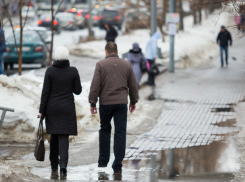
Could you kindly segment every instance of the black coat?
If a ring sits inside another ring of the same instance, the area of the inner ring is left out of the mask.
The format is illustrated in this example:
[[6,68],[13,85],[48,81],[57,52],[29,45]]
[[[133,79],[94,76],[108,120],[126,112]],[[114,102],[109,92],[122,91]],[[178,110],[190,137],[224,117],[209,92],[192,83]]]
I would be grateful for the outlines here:
[[230,32],[226,30],[225,32],[220,31],[220,33],[218,35],[217,39],[217,43],[220,43],[220,46],[228,46],[228,41],[230,41],[230,45],[232,45],[232,38]]
[[46,70],[42,92],[40,108],[39,112],[45,116],[46,124],[46,129],[48,134],[58,134],[77,135],[77,123],[75,107],[73,92],[78,96],[82,90],[79,73],[75,67],[70,67],[69,60],[64,60],[60,61],[54,61],[53,65]]
[[105,31],[107,31],[106,36],[106,38],[105,38],[107,42],[111,41],[115,42],[115,38],[119,35],[118,34],[114,27],[112,26],[110,26],[108,30]]

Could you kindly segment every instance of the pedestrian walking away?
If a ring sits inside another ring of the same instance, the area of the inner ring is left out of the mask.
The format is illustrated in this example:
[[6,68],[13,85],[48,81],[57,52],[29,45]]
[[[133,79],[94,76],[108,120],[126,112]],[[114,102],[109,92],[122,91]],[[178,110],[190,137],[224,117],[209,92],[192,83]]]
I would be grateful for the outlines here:
[[116,30],[112,25],[106,24],[104,26],[106,30],[106,35],[105,39],[107,42],[107,43],[111,41],[114,42],[115,42],[115,40],[118,35],[117,31]]
[[136,79],[138,86],[139,88],[139,84],[141,80],[142,74],[142,69],[141,71],[142,67],[141,64],[146,64],[146,61],[141,49],[142,48],[140,48],[138,43],[134,43],[133,45],[133,49],[132,49],[129,51],[127,61],[129,61],[131,63]]
[[[77,135],[77,123],[75,107],[74,98],[73,93],[77,95],[81,94],[82,88],[79,74],[76,68],[70,66],[69,57],[69,52],[67,48],[60,46],[55,51],[55,60],[52,65],[52,67],[49,67],[46,72],[45,75],[41,99],[40,110],[40,119],[43,114],[45,116],[47,134],[51,134],[50,145],[50,156],[51,168],[54,173],[58,171],[58,163],[60,166],[60,173],[65,175],[67,171],[69,143],[69,135]],[[57,157],[60,156],[60,159]]]
[[89,99],[91,106],[90,110],[92,114],[96,114],[97,110],[96,105],[98,97],[100,102],[99,110],[100,114],[100,121],[101,127],[99,133],[99,154],[98,167],[106,167],[109,161],[110,155],[111,122],[112,116],[114,119],[115,130],[114,139],[114,151],[115,159],[112,166],[115,174],[121,174],[122,166],[122,161],[125,155],[126,139],[127,113],[128,93],[130,97],[130,104],[129,109],[132,114],[136,108],[136,104],[138,101],[138,88],[136,80],[131,64],[127,61],[122,60],[118,57],[117,44],[113,42],[109,42],[106,44],[105,51],[106,55],[105,59],[98,62],[96,66],[90,90]]
[[221,26],[221,30],[218,35],[217,38],[217,43],[220,47],[220,52],[221,62],[221,66],[222,68],[224,64],[223,57],[223,52],[225,52],[225,59],[227,67],[228,65],[228,45],[232,46],[232,37],[229,31],[223,26]]
[[148,85],[154,86],[155,84],[155,77],[159,72],[157,65],[155,65],[155,60],[157,56],[158,48],[158,41],[161,37],[161,34],[159,32],[155,32],[152,36],[148,42],[146,47],[146,51],[145,58],[147,59],[148,73]]
[[1,25],[1,21],[0,24],[0,75],[3,74],[4,74],[3,65],[3,55],[6,50],[6,45],[4,31],[1,27],[2,27]]

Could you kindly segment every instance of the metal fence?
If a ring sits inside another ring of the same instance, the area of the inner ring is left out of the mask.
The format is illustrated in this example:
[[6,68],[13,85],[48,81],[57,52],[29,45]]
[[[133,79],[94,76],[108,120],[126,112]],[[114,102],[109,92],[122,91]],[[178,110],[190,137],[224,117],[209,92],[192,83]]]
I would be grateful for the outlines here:
[[0,122],[0,130],[1,130],[4,119],[7,111],[14,112],[14,109],[10,108],[2,107],[0,105],[0,110],[4,110],[2,112],[2,114]]

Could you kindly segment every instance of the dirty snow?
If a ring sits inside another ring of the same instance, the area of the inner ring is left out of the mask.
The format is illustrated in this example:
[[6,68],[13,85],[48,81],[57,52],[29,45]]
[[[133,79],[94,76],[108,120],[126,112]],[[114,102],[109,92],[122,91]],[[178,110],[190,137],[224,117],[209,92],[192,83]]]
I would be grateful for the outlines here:
[[[37,118],[39,111],[40,100],[43,83],[43,77],[36,77],[33,70],[27,74],[20,76],[14,75],[13,77],[9,77],[1,75],[0,78],[0,98],[1,102],[0,105],[5,107],[14,108],[16,112],[7,112],[0,135],[1,139],[5,141],[25,141],[23,142],[34,141],[39,122]],[[75,95],[75,100],[78,128],[78,133],[81,134],[85,129],[92,128],[99,128],[99,114],[91,115],[90,110],[90,106],[88,102],[88,98],[90,87],[90,82],[82,82],[83,91],[79,96]],[[148,117],[150,117],[146,115],[146,111],[155,106],[149,105],[142,102],[137,103],[137,111],[133,114],[129,114],[129,122],[128,126],[133,127],[137,126],[143,119]]]

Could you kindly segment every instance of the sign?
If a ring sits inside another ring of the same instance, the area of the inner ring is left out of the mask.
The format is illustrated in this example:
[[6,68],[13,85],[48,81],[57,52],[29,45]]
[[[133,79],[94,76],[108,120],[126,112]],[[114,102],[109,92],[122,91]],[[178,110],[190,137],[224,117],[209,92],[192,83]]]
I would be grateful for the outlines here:
[[167,13],[166,16],[166,29],[168,34],[171,35],[176,35],[178,33],[179,29],[179,14],[177,13]]

